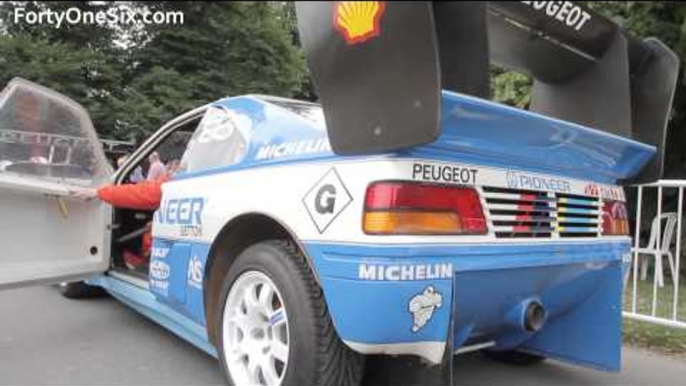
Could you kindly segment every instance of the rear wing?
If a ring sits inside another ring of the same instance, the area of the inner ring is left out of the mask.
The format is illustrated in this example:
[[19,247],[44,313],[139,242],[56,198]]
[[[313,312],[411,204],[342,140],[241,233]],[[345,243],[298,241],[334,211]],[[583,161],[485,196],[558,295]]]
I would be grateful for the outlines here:
[[641,40],[628,34],[612,22],[581,5],[566,1],[516,2],[298,2],[297,9],[299,30],[310,70],[322,103],[332,148],[338,154],[356,154],[392,151],[435,141],[441,131],[441,90],[445,89],[486,99],[490,99],[490,63],[525,73],[534,79],[531,107],[532,111],[652,145],[657,148],[657,155],[632,182],[654,180],[662,177],[666,131],[679,68],[678,57],[659,40],[652,38]]

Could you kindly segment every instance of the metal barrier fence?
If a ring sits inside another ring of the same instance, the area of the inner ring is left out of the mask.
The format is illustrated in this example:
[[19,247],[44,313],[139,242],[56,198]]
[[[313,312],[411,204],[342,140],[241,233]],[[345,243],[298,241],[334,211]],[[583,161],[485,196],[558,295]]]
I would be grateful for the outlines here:
[[[655,183],[629,188],[627,194],[634,188],[636,195],[636,207],[631,269],[624,275],[624,317],[671,327],[686,328],[686,304],[680,296],[680,270],[682,231],[683,197],[686,180],[662,180]],[[652,282],[646,280],[652,262]],[[655,195],[655,208],[651,205],[653,191]],[[670,195],[676,192],[676,198]],[[664,265],[666,259],[668,266]]]

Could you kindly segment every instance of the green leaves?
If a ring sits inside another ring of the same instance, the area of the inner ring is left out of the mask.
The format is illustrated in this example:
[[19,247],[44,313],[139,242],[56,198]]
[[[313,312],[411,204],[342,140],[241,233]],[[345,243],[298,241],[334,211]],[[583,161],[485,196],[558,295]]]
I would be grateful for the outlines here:
[[0,82],[7,83],[12,77],[20,76],[58,90],[84,105],[91,113],[95,125],[102,137],[125,139],[143,139],[166,121],[183,112],[225,96],[253,93],[263,93],[289,97],[301,92],[305,79],[304,62],[294,40],[295,23],[291,3],[233,2],[212,3],[196,2],[129,2],[124,5],[131,10],[164,12],[169,11],[184,11],[184,25],[114,25],[104,26],[81,24],[56,28],[50,25],[13,24],[12,16],[16,6],[37,11],[50,9],[56,11],[77,7],[84,11],[102,11],[122,5],[106,2],[38,2],[7,2],[0,5],[0,15],[3,32],[0,36]]
[[[638,2],[634,1],[624,2],[613,1],[605,2],[587,2],[591,8],[618,23],[635,35],[640,38],[657,37],[674,50],[681,59],[686,59],[686,4],[679,2]],[[677,88],[668,135],[666,154],[665,175],[671,178],[683,178],[685,173],[683,165],[686,164],[686,154],[682,149],[686,139],[686,131],[680,129],[686,122],[686,86],[683,79],[683,63],[682,74]],[[531,81],[527,76],[495,67],[492,71],[492,89],[493,99],[499,102],[521,108],[526,108],[530,105]]]
[[493,99],[497,102],[517,107],[523,109],[527,109],[531,101],[531,89],[533,84],[531,78],[525,75],[515,72],[494,68],[491,73],[492,77],[492,83],[491,81]]
[[[683,75],[683,61],[686,57],[686,5],[680,2],[591,2],[591,6],[597,11],[613,19],[618,18],[622,20],[625,27],[638,37],[657,37],[676,52],[682,60],[682,73]],[[671,178],[684,178],[683,166],[686,159],[682,150],[683,144],[686,139],[686,132],[680,129],[686,122],[686,96],[684,92],[686,90],[682,74],[678,83],[673,107],[672,118],[669,126],[666,152],[665,175]]]
[[233,3],[160,2],[147,5],[158,11],[183,9],[187,18],[184,26],[156,26],[150,29],[146,43],[133,50],[134,73],[126,98],[131,110],[147,112],[135,119],[136,130],[148,132],[157,128],[148,126],[157,121],[164,121],[186,110],[218,99],[225,96],[258,93],[291,96],[300,89],[304,76],[304,63],[291,38],[291,32],[277,17],[281,9],[277,4],[267,3],[243,2]]

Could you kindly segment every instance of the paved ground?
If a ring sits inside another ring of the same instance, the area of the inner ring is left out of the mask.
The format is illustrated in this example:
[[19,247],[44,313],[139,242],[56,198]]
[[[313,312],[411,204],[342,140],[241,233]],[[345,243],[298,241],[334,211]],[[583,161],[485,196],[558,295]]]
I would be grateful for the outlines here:
[[[0,384],[29,385],[221,385],[223,381],[215,360],[131,310],[109,298],[80,301],[70,301],[61,297],[54,287],[37,287],[29,289],[0,292]],[[491,362],[482,358],[479,354],[470,354],[458,357],[455,363],[456,384],[462,385],[660,385],[686,384],[686,363],[633,349],[625,349],[624,370],[621,374],[608,374],[571,367],[552,362],[529,368],[517,368]],[[394,372],[385,371],[389,363],[376,361],[370,364],[365,384],[399,384],[408,379],[409,364],[395,362]]]

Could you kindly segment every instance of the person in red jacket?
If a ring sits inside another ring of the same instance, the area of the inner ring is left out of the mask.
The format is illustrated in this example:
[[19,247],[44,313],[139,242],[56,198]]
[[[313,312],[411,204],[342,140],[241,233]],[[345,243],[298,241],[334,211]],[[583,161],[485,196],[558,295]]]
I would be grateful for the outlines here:
[[96,196],[101,200],[119,208],[139,210],[155,210],[160,206],[162,193],[161,186],[170,179],[165,175],[153,181],[144,181],[137,183],[132,183],[117,185],[109,184],[95,190],[93,198]]
[[[118,208],[153,211],[157,210],[160,206],[162,193],[162,185],[169,180],[168,174],[164,174],[159,178],[153,181],[144,181],[137,183],[131,183],[118,185],[110,184],[104,186],[97,189],[74,189],[70,190],[70,196],[77,198],[88,200],[96,198]],[[147,224],[148,228],[142,237],[142,244],[140,254],[138,255],[130,251],[124,250],[123,255],[124,261],[128,268],[134,269],[148,263],[152,246],[152,233],[151,224]]]

